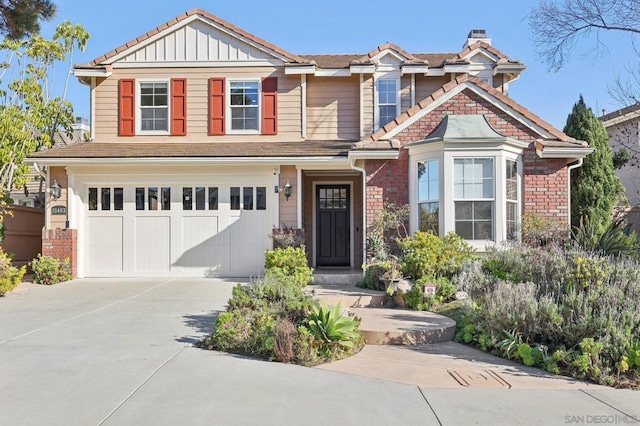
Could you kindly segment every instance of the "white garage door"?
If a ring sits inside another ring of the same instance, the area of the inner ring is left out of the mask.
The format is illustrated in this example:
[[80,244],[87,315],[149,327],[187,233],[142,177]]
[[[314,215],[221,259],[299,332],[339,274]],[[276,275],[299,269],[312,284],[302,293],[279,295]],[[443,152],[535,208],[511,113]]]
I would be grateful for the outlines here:
[[240,277],[256,276],[263,271],[264,251],[270,247],[269,233],[272,225],[269,214],[267,187],[262,183],[241,186],[223,185],[197,185],[149,183],[130,185],[87,185],[85,189],[86,227],[86,265],[85,276],[95,277],[116,276],[207,276]]

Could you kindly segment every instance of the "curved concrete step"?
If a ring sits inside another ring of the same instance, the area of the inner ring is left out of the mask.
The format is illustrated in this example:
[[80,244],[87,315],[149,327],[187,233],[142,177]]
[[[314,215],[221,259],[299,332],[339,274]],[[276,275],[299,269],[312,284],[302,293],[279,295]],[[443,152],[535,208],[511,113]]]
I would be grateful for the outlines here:
[[424,312],[401,309],[359,308],[349,309],[362,320],[360,329],[365,339],[365,344],[378,345],[413,345],[444,342],[452,340],[455,334],[456,322],[450,318],[429,312]]
[[387,303],[388,295],[384,292],[358,288],[353,285],[322,285],[324,286],[309,285],[305,289],[321,302],[331,306],[335,306],[339,303],[343,308],[381,308]]

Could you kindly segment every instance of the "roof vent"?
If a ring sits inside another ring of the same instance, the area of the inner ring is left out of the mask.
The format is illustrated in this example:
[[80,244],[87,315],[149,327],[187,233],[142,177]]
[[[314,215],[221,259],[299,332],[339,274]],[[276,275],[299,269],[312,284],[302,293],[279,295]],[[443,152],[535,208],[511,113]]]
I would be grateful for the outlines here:
[[483,42],[491,46],[491,39],[487,37],[487,31],[484,29],[472,29],[468,35],[467,40],[463,46],[463,50],[464,49],[473,44],[479,42]]

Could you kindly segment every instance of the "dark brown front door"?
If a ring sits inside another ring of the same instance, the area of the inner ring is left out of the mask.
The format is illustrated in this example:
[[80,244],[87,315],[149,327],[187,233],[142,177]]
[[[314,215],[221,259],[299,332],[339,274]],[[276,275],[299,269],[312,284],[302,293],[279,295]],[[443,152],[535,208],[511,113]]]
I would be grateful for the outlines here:
[[318,266],[350,266],[350,193],[348,185],[318,185],[316,189],[317,221],[317,257],[316,262]]

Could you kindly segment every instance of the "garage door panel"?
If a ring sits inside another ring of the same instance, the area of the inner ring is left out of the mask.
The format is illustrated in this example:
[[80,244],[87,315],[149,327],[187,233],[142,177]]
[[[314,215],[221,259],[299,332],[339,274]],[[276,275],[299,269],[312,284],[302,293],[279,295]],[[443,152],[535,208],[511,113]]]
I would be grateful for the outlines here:
[[235,276],[244,276],[255,275],[262,272],[264,268],[264,251],[268,248],[269,242],[267,230],[268,228],[265,214],[261,212],[244,212],[240,215],[231,217],[228,229],[229,239],[229,264],[231,274]]
[[[177,276],[238,277],[255,276],[264,270],[264,251],[270,247],[271,242],[268,236],[273,221],[270,201],[274,196],[267,196],[267,210],[258,209],[257,196],[265,192],[263,183],[253,186],[245,179],[238,186],[245,197],[237,207],[231,210],[229,177],[225,177],[225,184],[213,182],[209,178],[195,179],[193,183],[175,185],[160,179],[123,186],[124,197],[123,208],[115,210],[115,203],[111,203],[111,209],[103,212],[101,207],[89,209],[90,201],[85,194],[87,232],[84,246],[86,250],[85,276]],[[197,195],[198,188],[206,188],[205,205],[199,204]],[[95,193],[101,193],[101,188],[115,188],[114,184],[96,185]],[[158,196],[156,204],[148,201]],[[155,188],[168,188],[164,193]],[[165,192],[171,196],[160,199]],[[211,195],[212,187],[216,191]]]
[[216,216],[191,216],[189,217],[183,217],[181,223],[181,231],[182,243],[180,249],[180,256],[173,265],[184,267],[186,270],[201,271],[203,276],[206,271],[214,270],[220,272],[220,268],[225,262],[226,253],[225,246],[224,235],[219,234],[219,218]]
[[134,249],[135,257],[135,271],[140,272],[147,272],[164,273],[170,271],[170,217],[148,216],[135,218],[135,245]]
[[106,276],[123,271],[123,255],[122,251],[123,235],[123,217],[108,217],[94,216],[87,219],[87,230],[88,244],[87,249],[88,269],[93,272],[98,276]]

